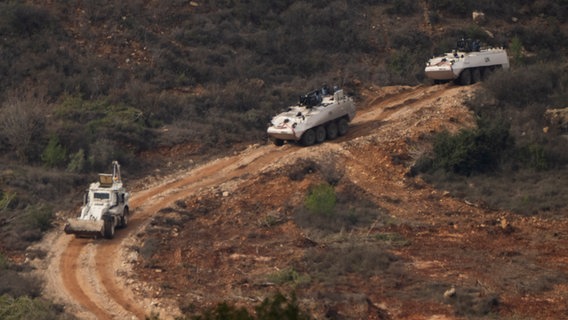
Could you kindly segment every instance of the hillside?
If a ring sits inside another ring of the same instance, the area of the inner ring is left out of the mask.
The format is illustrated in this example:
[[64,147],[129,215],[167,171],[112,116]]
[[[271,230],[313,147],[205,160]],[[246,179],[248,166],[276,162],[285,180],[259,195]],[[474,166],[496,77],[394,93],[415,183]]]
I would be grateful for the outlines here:
[[[446,191],[433,189],[420,178],[407,175],[417,148],[422,148],[421,137],[443,128],[453,131],[473,125],[473,116],[463,104],[480,86],[467,87],[444,86],[426,87],[388,87],[371,89],[347,137],[310,148],[288,145],[280,148],[270,145],[252,145],[232,155],[180,171],[171,177],[151,177],[135,182],[133,204],[136,208],[128,229],[121,230],[114,241],[75,239],[55,232],[40,247],[51,248],[46,261],[36,261],[48,277],[46,294],[81,318],[122,318],[160,313],[160,318],[168,319],[181,312],[187,316],[224,301],[251,308],[276,292],[295,293],[300,306],[317,318],[340,319],[462,319],[492,316],[504,319],[522,316],[531,319],[552,319],[567,310],[562,297],[566,294],[565,239],[568,229],[564,216],[528,217],[454,198]],[[332,183],[338,201],[335,211],[318,216],[301,209],[311,187]],[[447,290],[455,290],[455,294],[444,296]]]
[[[224,301],[251,310],[278,292],[296,297],[299,308],[320,319],[420,319],[503,318],[552,319],[565,312],[566,279],[565,252],[568,157],[567,125],[546,116],[551,111],[565,112],[567,93],[568,6],[561,1],[513,1],[501,5],[488,1],[273,1],[178,1],[166,5],[153,1],[99,2],[33,0],[0,2],[0,257],[0,307],[21,311],[27,297],[43,318],[116,319],[151,316],[153,311],[167,319],[179,314],[188,319]],[[269,144],[264,133],[269,117],[304,93],[325,83],[341,85],[360,108],[347,136],[309,148],[291,144],[278,148]],[[62,225],[68,217],[75,216],[81,193],[95,172],[106,171],[114,158],[119,160],[133,194],[134,221],[112,241],[77,239],[61,234]],[[457,37],[480,38],[485,45],[507,46],[513,68],[472,86],[432,85],[423,76],[424,61],[433,54],[452,49]],[[485,18],[475,22],[470,17],[473,10],[483,10]]]

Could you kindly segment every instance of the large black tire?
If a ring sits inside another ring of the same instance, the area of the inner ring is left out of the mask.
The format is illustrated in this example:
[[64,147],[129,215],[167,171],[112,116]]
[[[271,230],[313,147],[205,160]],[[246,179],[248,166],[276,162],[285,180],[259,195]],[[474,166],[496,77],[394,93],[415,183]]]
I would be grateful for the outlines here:
[[495,71],[495,67],[493,66],[489,66],[491,67],[485,67],[482,74],[483,80],[487,80],[494,72]]
[[119,225],[122,228],[126,228],[128,224],[128,221],[129,211],[128,207],[125,207],[124,210],[123,215],[121,217]]
[[472,82],[472,76],[470,70],[471,69],[464,69],[460,74],[457,80],[460,85],[470,85]]
[[324,127],[323,126],[319,126],[315,129],[316,143],[322,143],[326,138],[326,131]]
[[305,131],[300,140],[300,141],[303,146],[309,146],[313,145],[316,141],[316,135],[314,131],[315,130],[309,129]]
[[337,123],[338,129],[338,135],[341,136],[345,135],[347,133],[348,127],[348,121],[344,118],[342,118],[338,120],[338,125]]
[[471,79],[472,83],[476,83],[481,82],[482,78],[481,72],[480,68],[475,68],[471,70]]
[[106,218],[105,216],[104,221],[103,230],[103,234],[104,238],[108,239],[112,239],[114,237],[115,227],[113,222],[113,218]]
[[485,67],[481,67],[480,69],[479,67],[480,73],[480,77],[481,81],[484,81],[486,79],[487,73],[487,69],[489,69]]
[[284,142],[284,140],[280,139],[273,139],[273,142],[275,146],[279,146],[277,147],[283,146]]
[[338,137],[338,128],[336,123],[335,122],[331,122],[326,126],[327,138],[328,140],[332,140]]

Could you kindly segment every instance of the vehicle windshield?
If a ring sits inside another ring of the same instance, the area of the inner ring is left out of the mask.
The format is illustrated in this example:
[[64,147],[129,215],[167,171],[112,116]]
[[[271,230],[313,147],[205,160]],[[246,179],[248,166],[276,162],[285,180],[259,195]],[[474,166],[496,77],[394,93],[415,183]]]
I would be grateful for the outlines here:
[[98,199],[105,200],[110,198],[110,194],[109,193],[99,192],[95,192],[93,196],[94,196],[94,199]]

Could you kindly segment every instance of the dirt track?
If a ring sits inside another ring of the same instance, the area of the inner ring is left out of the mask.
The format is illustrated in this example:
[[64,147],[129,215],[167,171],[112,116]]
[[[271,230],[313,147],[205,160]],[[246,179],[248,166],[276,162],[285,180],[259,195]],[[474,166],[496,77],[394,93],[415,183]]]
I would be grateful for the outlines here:
[[[265,168],[294,153],[310,153],[313,149],[288,146],[279,149],[271,145],[251,147],[238,154],[213,161],[190,170],[180,172],[175,176],[132,191],[131,207],[135,209],[127,229],[117,231],[115,240],[101,240],[77,239],[59,232],[50,235],[47,241],[50,251],[46,273],[47,283],[46,292],[58,302],[62,303],[74,314],[83,319],[118,319],[135,318],[142,319],[154,311],[160,313],[161,318],[173,317],[178,311],[166,302],[158,303],[150,297],[141,297],[132,291],[132,283],[127,282],[126,276],[131,270],[125,248],[145,226],[153,215],[177,200],[186,198],[198,191],[213,187],[233,179],[253,176]],[[420,87],[399,87],[387,88],[369,93],[366,102],[362,104],[347,136],[333,142],[314,147],[312,152],[321,152],[325,148],[340,150],[342,143],[359,139],[374,134],[380,127],[382,134],[375,138],[387,141],[394,135],[405,134],[408,140],[433,130],[442,126],[437,118],[440,112],[452,112],[454,97],[467,95],[468,88],[448,86]],[[373,183],[366,174],[366,170],[357,168],[357,159],[352,159],[352,172],[364,187]],[[442,96],[448,96],[444,111],[439,104]],[[460,127],[471,120],[463,119],[462,124],[452,124]],[[369,166],[360,159],[359,167]],[[392,212],[397,213],[396,205],[392,205]],[[374,168],[385,171],[389,168]],[[142,187],[142,181],[135,184]],[[421,126],[420,130],[412,129]]]

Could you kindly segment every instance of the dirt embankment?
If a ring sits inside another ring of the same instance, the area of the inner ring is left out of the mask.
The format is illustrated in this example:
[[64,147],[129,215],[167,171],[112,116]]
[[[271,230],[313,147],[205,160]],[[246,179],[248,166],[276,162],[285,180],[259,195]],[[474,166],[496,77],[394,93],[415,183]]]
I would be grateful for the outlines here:
[[[162,318],[172,318],[179,313],[178,306],[211,306],[224,299],[245,306],[253,306],[272,292],[294,288],[303,307],[321,317],[385,319],[451,319],[470,314],[481,314],[486,310],[504,315],[524,315],[546,320],[566,310],[565,298],[568,287],[552,280],[562,278],[566,268],[568,229],[566,223],[519,217],[506,212],[494,212],[463,202],[431,188],[419,179],[406,177],[408,167],[422,151],[424,137],[442,129],[455,130],[473,124],[473,119],[462,102],[476,87],[447,86],[396,87],[369,89],[347,136],[312,147],[255,145],[233,155],[182,171],[170,177],[152,177],[134,183],[132,206],[135,210],[128,229],[118,231],[114,240],[76,239],[56,231],[41,245],[51,253],[37,265],[47,280],[46,294],[67,307],[70,312],[84,319],[112,319],[141,318],[155,311]],[[301,205],[309,187],[326,179],[333,179],[339,192],[351,195],[356,202],[363,199],[379,209],[370,223],[347,234],[340,232],[324,236],[314,229],[300,229],[293,219],[294,209]],[[327,282],[313,275],[310,281],[299,281],[310,271],[301,269],[307,254],[322,256],[332,248],[349,256],[342,245],[362,242],[387,253],[370,265],[371,269],[382,261],[386,269],[359,275],[338,273],[339,282]],[[277,283],[266,275],[281,274],[283,270],[294,270],[296,279],[291,282]],[[322,163],[333,163],[334,172],[324,172]]]

